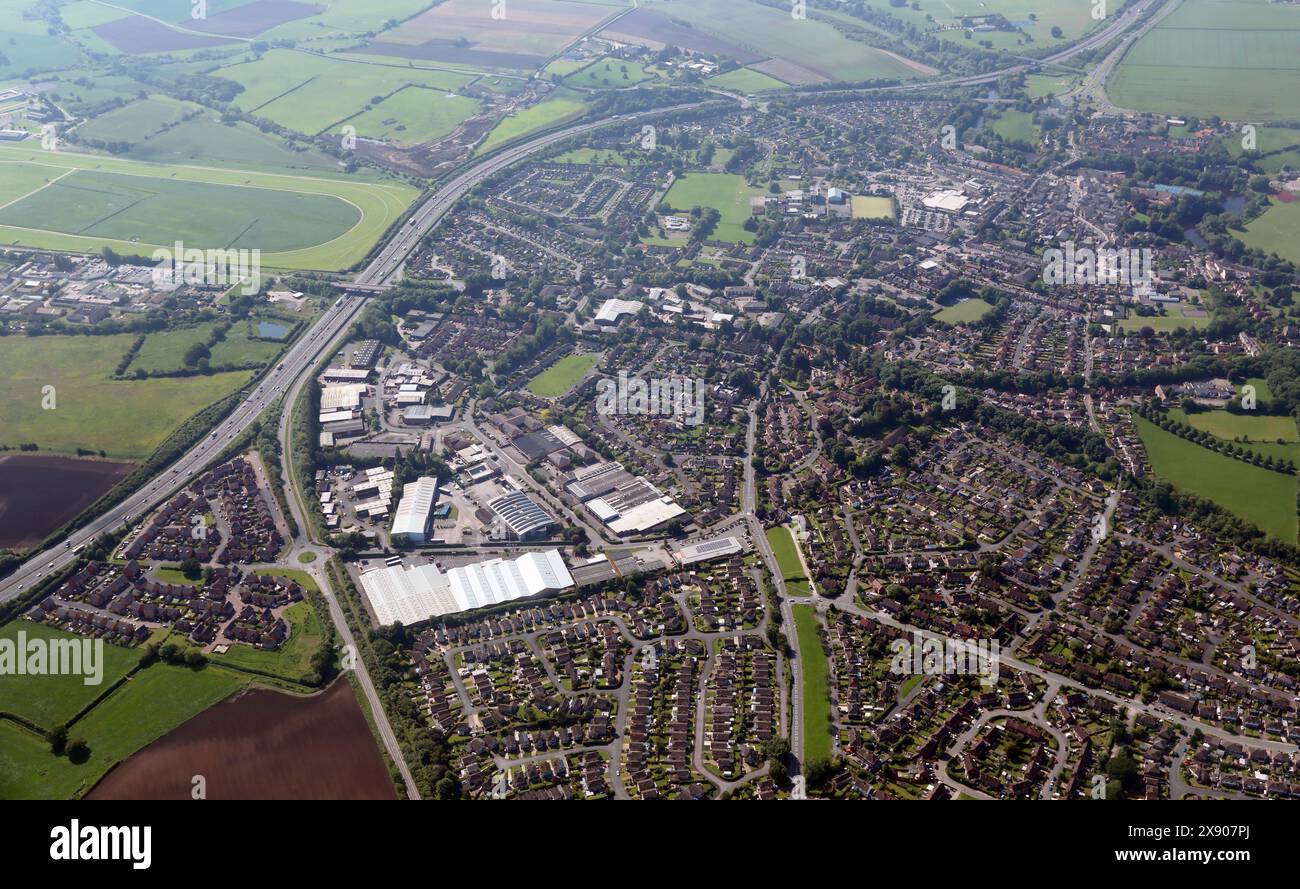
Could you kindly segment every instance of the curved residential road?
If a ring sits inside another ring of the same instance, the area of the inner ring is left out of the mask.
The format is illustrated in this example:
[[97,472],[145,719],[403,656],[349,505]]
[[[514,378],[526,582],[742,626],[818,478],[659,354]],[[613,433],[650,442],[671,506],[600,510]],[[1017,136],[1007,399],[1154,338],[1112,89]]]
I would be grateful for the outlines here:
[[35,554],[0,582],[0,602],[9,601],[78,557],[75,550],[101,534],[127,524],[152,510],[194,479],[282,393],[288,392],[326,353],[332,342],[344,333],[364,305],[367,291],[378,289],[395,274],[419,242],[474,185],[505,168],[566,138],[608,126],[721,104],[724,100],[710,100],[608,117],[571,126],[507,148],[459,172],[420,203],[407,222],[395,230],[367,266],[353,280],[357,290],[347,293],[317,319],[282,357],[280,362],[249,392],[245,400],[203,440],[118,505],[69,535],[65,542]]

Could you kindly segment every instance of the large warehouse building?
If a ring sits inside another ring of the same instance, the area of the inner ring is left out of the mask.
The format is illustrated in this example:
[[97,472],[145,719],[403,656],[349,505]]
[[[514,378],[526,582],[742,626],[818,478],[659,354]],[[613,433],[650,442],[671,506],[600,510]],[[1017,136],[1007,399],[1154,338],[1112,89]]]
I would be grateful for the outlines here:
[[453,568],[444,573],[434,564],[415,566],[398,565],[364,572],[360,578],[362,587],[381,626],[399,621],[408,625],[441,615],[474,609],[541,594],[561,591],[575,584],[557,548],[548,551],[527,553],[514,559],[495,559]]
[[391,532],[394,537],[402,534],[410,543],[425,543],[428,537],[431,513],[437,498],[437,478],[426,476],[404,486],[401,499],[395,513]]

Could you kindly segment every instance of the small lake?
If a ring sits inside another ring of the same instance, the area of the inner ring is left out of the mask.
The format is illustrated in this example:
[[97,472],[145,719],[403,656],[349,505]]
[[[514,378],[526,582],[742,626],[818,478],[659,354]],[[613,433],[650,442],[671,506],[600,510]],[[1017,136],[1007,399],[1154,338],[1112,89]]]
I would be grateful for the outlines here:
[[290,328],[286,325],[265,321],[260,321],[257,325],[258,337],[262,339],[275,340],[277,341],[282,340],[288,335]]

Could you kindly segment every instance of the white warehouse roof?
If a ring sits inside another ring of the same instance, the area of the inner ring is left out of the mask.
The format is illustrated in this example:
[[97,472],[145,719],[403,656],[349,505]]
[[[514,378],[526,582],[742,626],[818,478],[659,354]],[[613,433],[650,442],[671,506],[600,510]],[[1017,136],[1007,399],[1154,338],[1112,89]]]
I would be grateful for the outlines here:
[[390,624],[396,621],[411,624],[437,616],[491,605],[569,588],[574,582],[558,549],[529,553],[510,560],[499,558],[454,568],[444,573],[432,564],[417,566],[400,565],[373,570],[361,575],[361,584],[380,624]]

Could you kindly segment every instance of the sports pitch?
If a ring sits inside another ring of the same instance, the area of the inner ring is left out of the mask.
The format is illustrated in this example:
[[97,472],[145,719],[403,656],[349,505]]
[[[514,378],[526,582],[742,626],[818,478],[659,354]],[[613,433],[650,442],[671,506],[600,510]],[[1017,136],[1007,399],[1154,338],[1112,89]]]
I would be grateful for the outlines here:
[[744,177],[736,174],[692,172],[682,176],[671,186],[662,203],[678,211],[686,212],[695,207],[718,209],[721,218],[710,239],[732,242],[752,243],[754,235],[743,228],[743,223],[751,217],[750,198],[763,195],[762,190],[749,185]]
[[188,247],[261,249],[264,268],[340,270],[359,262],[390,225],[398,219],[419,193],[409,186],[266,173],[208,167],[152,164],[121,159],[15,146],[0,146],[0,244],[97,253],[106,246],[122,254],[149,255],[157,247],[169,248],[179,239]]

